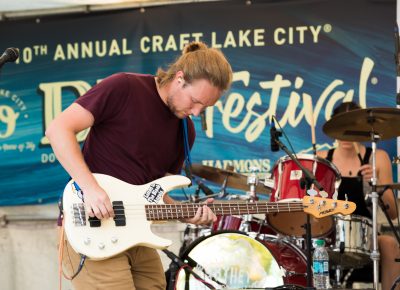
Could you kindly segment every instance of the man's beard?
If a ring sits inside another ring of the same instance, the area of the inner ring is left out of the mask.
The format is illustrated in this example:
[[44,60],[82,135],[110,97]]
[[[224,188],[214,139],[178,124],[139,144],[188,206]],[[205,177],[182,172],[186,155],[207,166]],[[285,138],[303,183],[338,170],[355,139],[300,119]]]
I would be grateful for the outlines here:
[[181,119],[183,119],[185,116],[180,115],[179,112],[173,102],[173,97],[172,95],[168,95],[167,98],[167,103],[166,101],[167,106],[172,113],[177,117]]

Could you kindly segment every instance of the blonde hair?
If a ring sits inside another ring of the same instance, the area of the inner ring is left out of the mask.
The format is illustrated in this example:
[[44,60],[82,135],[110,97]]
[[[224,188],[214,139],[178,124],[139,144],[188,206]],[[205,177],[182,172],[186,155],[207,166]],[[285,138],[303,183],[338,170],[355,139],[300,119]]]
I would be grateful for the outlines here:
[[192,42],[187,44],[183,50],[182,55],[177,58],[174,63],[170,64],[167,70],[165,72],[163,69],[159,68],[157,72],[157,82],[161,88],[172,81],[178,71],[182,71],[184,75],[184,80],[189,83],[195,80],[202,79],[208,80],[212,85],[223,91],[229,90],[232,80],[232,70],[230,65],[224,55],[220,50],[213,48],[208,48],[208,46],[202,42]]

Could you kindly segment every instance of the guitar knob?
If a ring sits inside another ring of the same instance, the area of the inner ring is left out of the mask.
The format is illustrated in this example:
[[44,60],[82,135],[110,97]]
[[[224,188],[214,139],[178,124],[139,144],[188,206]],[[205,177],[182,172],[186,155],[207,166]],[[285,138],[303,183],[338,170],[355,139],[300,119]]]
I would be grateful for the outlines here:
[[112,237],[111,240],[111,242],[115,244],[116,243],[118,242],[118,238],[116,237]]
[[89,245],[91,241],[91,240],[88,236],[86,239],[85,237],[84,243],[85,245]]
[[99,243],[98,246],[99,249],[102,250],[105,248],[105,244],[103,243]]
[[336,208],[337,206],[337,202],[333,202],[332,204],[332,208]]

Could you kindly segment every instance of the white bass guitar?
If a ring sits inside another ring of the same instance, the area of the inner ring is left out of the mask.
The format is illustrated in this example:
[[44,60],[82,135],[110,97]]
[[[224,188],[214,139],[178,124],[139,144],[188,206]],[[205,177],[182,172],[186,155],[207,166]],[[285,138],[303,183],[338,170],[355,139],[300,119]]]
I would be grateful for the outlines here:
[[[172,190],[188,186],[191,182],[188,178],[178,175],[167,176],[143,185],[132,185],[110,176],[102,174],[94,174],[98,183],[107,193],[113,205],[115,217],[106,219],[89,218],[85,210],[82,191],[72,179],[65,187],[63,198],[63,209],[65,230],[68,240],[75,251],[95,260],[102,260],[118,254],[134,246],[142,245],[158,249],[164,249],[171,245],[171,241],[157,236],[151,232],[150,224],[154,221],[174,220],[193,217],[201,204],[191,203],[163,204],[163,195]],[[305,196],[302,201],[286,202],[227,202],[221,203],[215,202],[208,205],[216,215],[223,215],[264,214],[282,212],[305,212],[319,218],[339,213],[345,215],[352,213],[356,207],[354,203],[350,202],[309,196]]]

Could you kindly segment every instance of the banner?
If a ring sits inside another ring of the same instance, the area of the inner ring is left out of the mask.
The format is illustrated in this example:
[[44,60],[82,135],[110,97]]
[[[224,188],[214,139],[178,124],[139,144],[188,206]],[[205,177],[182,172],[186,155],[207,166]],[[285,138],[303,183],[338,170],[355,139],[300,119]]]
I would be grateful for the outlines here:
[[[396,16],[395,1],[333,0],[315,1],[286,1],[246,5],[244,1],[231,1],[164,6],[115,12],[59,16],[36,19],[0,22],[1,52],[8,47],[18,47],[21,55],[18,64],[5,64],[0,74],[0,205],[32,204],[55,202],[69,177],[58,162],[44,134],[47,127],[54,117],[103,78],[120,71],[137,72],[154,74],[159,66],[164,67],[179,55],[184,45],[190,41],[201,40],[225,53],[234,71],[234,81],[231,89],[215,106],[206,109],[207,131],[202,132],[199,118],[194,117],[198,137],[192,152],[193,162],[221,168],[231,165],[236,172],[248,173],[254,168],[262,175],[270,172],[276,160],[286,154],[282,152],[271,152],[269,132],[271,117],[275,116],[288,138],[280,138],[289,148],[289,142],[296,152],[310,153],[312,148],[310,124],[315,120],[317,149],[329,149],[335,141],[322,133],[322,126],[329,119],[334,107],[344,101],[352,100],[364,107],[395,107],[396,79],[393,33]],[[377,143],[378,147],[386,150],[391,157],[396,155],[395,139]],[[84,140],[86,131],[77,136],[80,141]],[[183,198],[182,193],[176,193],[175,198]]]

